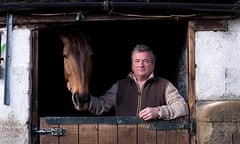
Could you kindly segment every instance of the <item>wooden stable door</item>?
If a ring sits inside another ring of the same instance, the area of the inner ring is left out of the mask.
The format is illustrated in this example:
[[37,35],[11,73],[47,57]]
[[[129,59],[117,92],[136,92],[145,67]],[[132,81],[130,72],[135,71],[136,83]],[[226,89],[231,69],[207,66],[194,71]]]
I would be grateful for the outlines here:
[[41,130],[38,131],[42,133],[40,136],[40,144],[190,144],[190,135],[193,130],[193,123],[189,122],[186,118],[180,118],[176,120],[166,121],[157,120],[151,121],[144,121],[134,117],[42,117],[40,121],[40,125]]

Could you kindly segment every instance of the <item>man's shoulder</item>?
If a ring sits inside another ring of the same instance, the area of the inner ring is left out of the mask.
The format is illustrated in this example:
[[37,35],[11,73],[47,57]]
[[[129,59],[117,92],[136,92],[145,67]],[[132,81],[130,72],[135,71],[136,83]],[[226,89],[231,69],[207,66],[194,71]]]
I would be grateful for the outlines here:
[[129,77],[126,78],[123,78],[118,80],[117,83],[120,83],[130,81],[133,79]]
[[159,76],[155,76],[153,79],[160,81],[163,81],[167,83],[169,82],[169,80],[163,77]]

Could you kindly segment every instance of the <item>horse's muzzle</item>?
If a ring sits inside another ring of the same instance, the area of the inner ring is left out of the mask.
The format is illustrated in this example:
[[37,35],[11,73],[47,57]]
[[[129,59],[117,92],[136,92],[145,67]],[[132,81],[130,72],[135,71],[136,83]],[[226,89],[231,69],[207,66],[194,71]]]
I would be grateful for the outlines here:
[[86,93],[80,94],[77,92],[76,91],[73,95],[73,100],[78,103],[81,104],[82,104],[86,103],[90,101],[90,97],[89,93]]

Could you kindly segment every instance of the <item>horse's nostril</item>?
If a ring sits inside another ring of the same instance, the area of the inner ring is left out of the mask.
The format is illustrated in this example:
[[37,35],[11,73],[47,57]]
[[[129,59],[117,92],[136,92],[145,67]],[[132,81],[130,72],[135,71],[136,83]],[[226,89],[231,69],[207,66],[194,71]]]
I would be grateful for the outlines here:
[[77,92],[76,92],[72,95],[74,95],[74,99],[75,101],[79,101],[81,103],[85,103],[89,101],[90,99],[89,93],[86,93],[80,94]]
[[75,92],[74,95],[75,98],[79,98],[80,96],[78,92]]

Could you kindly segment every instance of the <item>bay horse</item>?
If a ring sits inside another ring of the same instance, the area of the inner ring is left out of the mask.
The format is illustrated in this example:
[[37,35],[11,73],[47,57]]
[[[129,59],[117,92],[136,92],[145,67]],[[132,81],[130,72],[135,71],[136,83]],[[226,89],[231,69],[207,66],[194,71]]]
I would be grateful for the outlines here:
[[89,99],[89,89],[88,91],[89,81],[92,69],[92,59],[91,61],[92,50],[88,40],[87,39],[82,33],[73,33],[71,34],[62,34],[61,33],[60,38],[63,44],[64,72],[64,76],[67,83],[67,87],[72,94],[72,101],[76,109],[79,110],[82,108],[82,103],[80,103]]

